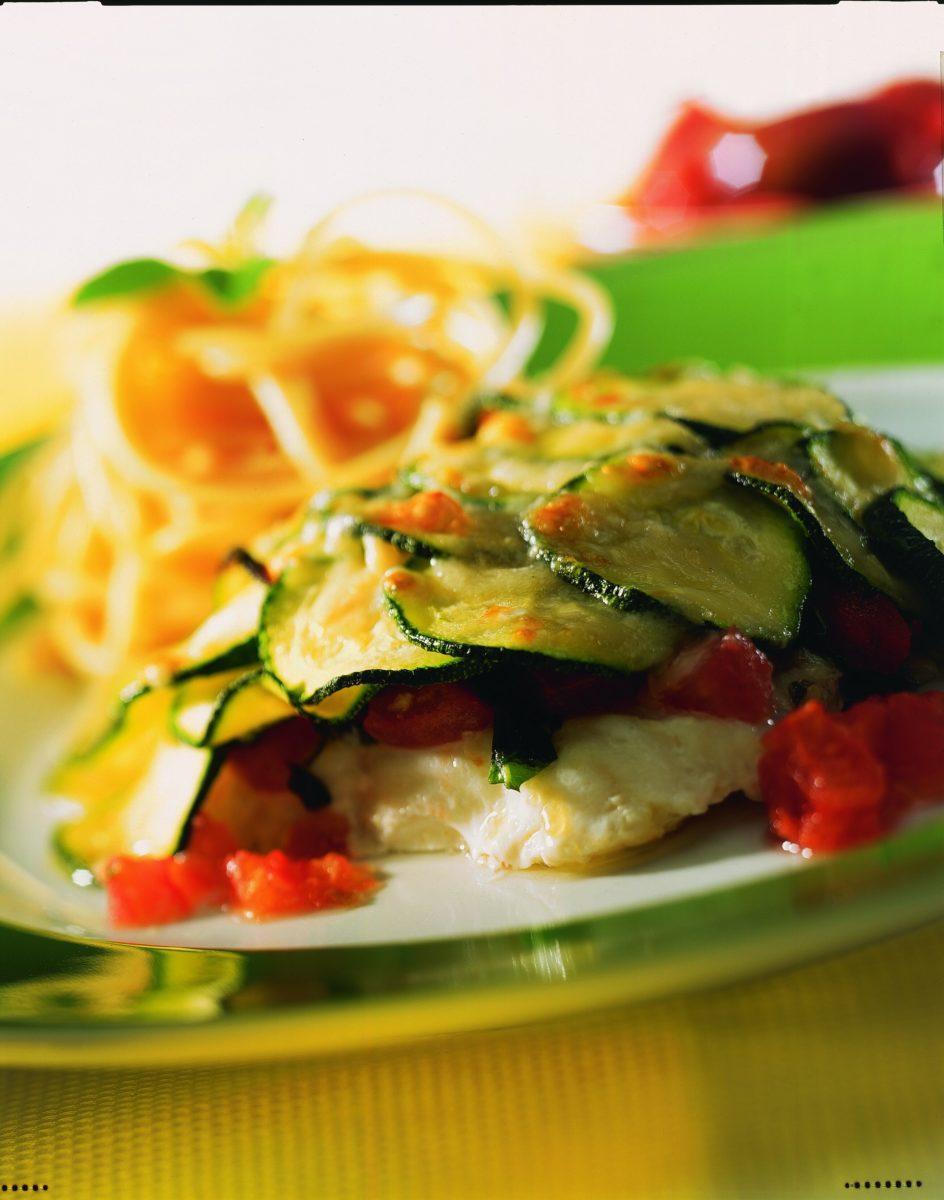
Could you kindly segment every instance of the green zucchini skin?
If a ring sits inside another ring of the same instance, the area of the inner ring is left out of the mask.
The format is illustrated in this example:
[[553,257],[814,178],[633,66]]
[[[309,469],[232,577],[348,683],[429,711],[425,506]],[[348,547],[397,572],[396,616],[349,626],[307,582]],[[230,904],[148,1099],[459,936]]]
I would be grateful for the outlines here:
[[[304,560],[287,569],[271,589],[263,609],[259,646],[265,669],[278,680],[295,706],[307,711],[341,690],[361,685],[386,686],[396,683],[416,685],[465,677],[475,671],[475,664],[465,659],[428,650],[406,639],[385,603],[378,578],[364,579],[358,564],[343,560],[325,558]],[[369,625],[361,631],[364,642],[354,650],[345,647],[334,655],[337,661],[329,669],[298,648],[299,639],[293,631],[300,626],[304,634],[307,614],[324,590],[332,587],[344,599],[352,587],[364,587],[363,614]],[[402,660],[395,666],[385,665],[391,653]]]
[[918,587],[931,593],[933,602],[931,611],[939,624],[942,619],[941,599],[944,594],[944,505],[899,487],[876,500],[865,510],[864,519],[871,543],[884,562],[910,580]]
[[131,707],[139,701],[154,694],[155,690],[152,686],[142,681],[135,681],[121,691],[109,717],[90,739],[80,742],[58,763],[48,784],[55,789],[57,774],[72,767],[90,764],[122,734],[128,724]]
[[[726,475],[721,463],[680,456],[662,456],[667,464],[666,479],[633,481],[633,467],[628,473],[616,459],[595,468],[557,494],[590,497],[592,505],[582,533],[544,532],[535,523],[545,505],[555,503],[555,496],[526,512],[521,527],[534,552],[555,573],[602,602],[628,612],[650,610],[673,612],[694,624],[724,628],[735,626],[747,635],[782,646],[796,637],[810,581],[802,528],[794,514]],[[752,585],[730,580],[750,570],[760,598],[747,591],[752,603],[738,604],[738,594]],[[686,591],[685,571],[702,561],[706,572]],[[714,590],[701,584],[708,577]]]
[[820,388],[795,381],[764,379],[743,370],[724,372],[698,367],[694,369],[652,373],[647,379],[613,379],[603,372],[594,383],[605,391],[599,399],[563,394],[550,399],[549,414],[556,421],[595,419],[617,424],[633,419],[641,411],[654,412],[688,427],[711,445],[722,445],[763,423],[793,421],[809,429],[829,428],[851,418],[847,407],[841,400]]
[[804,441],[805,448],[812,470],[830,491],[847,515],[858,521],[871,503],[888,492],[898,488],[905,488],[933,501],[939,498],[936,484],[896,440],[864,426],[849,424],[836,429],[812,434]]
[[[213,676],[191,680],[177,688],[169,713],[170,733],[179,740],[197,747],[217,746],[253,738],[269,727],[293,716],[296,710],[277,682],[261,669],[238,673],[234,679],[229,671],[220,678]],[[187,707],[201,701],[201,697],[194,694],[205,682],[208,693],[201,706],[206,710],[204,720],[186,722]],[[244,709],[248,706],[250,712],[239,715],[238,706]]]
[[484,677],[478,682],[477,689],[492,706],[494,714],[489,782],[515,791],[558,757],[552,735],[559,723],[551,717],[536,686],[527,674],[519,670],[512,670],[505,666]]
[[170,677],[170,682],[180,684],[198,678],[242,668],[248,669],[259,664],[259,653],[257,637],[253,635],[218,654],[174,671]]
[[625,612],[611,605],[602,606],[535,561],[519,567],[493,567],[436,560],[399,569],[385,581],[386,601],[406,636],[429,650],[479,660],[485,668],[492,663],[519,662],[593,669],[616,674],[635,674],[667,659],[678,647],[689,631],[688,623],[662,610]]
[[96,826],[113,832],[116,821],[129,823],[123,830],[125,845],[121,853],[141,853],[135,847],[146,844],[145,855],[162,858],[172,855],[185,848],[196,816],[208,794],[225,760],[225,751],[200,749],[181,743],[164,742],[163,750],[190,756],[187,773],[180,786],[165,788],[149,797],[146,789],[147,775],[130,795],[121,797],[120,810],[114,811],[111,807],[58,825],[53,837],[53,850],[60,863],[71,873],[78,869],[92,869],[95,857],[82,850],[82,843],[93,845]]
[[339,493],[329,504],[327,510],[333,518],[347,520],[349,532],[358,539],[371,534],[393,545],[409,556],[430,559],[436,557],[458,557],[497,562],[513,561],[522,557],[525,552],[518,533],[514,512],[509,510],[507,505],[474,503],[465,496],[454,492],[453,497],[461,506],[469,524],[468,531],[459,533],[416,533],[393,527],[383,519],[383,508],[386,504],[407,501],[418,492],[414,488],[406,491],[401,487],[382,491]]
[[169,673],[169,682],[180,683],[206,675],[211,675],[240,668],[247,668],[259,664],[258,633],[263,604],[269,590],[267,585],[258,580],[253,580],[222,607],[214,612],[180,648],[181,661],[177,662]]
[[883,592],[905,610],[920,611],[922,601],[905,580],[895,577],[876,554],[863,527],[846,512],[827,485],[812,469],[806,451],[808,441],[801,428],[782,424],[759,428],[727,449],[736,457],[755,456],[774,464],[783,464],[795,473],[804,489],[801,493],[787,482],[752,472],[747,466],[732,466],[728,476],[740,485],[757,491],[792,514],[802,526],[807,536],[811,563],[815,574],[821,571],[854,585],[865,585]]

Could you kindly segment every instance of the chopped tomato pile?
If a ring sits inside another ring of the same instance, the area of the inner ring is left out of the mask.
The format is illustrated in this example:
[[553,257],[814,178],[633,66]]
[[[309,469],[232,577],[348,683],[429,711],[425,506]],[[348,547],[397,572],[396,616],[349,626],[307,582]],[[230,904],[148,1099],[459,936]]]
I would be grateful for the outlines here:
[[253,920],[344,906],[354,903],[377,887],[377,879],[368,868],[355,864],[339,850],[339,816],[328,811],[307,814],[294,830],[286,852],[277,849],[261,855],[241,850],[225,826],[201,813],[195,818],[190,842],[185,850],[168,858],[116,856],[107,863],[103,875],[111,922],[117,926],[149,926],[182,920],[202,912],[230,908]]
[[470,688],[459,683],[441,683],[417,687],[394,687],[385,690],[369,702],[363,722],[363,730],[376,741],[393,746],[416,748],[440,745],[456,740],[466,733],[488,728],[492,722],[492,708]]
[[775,217],[812,205],[867,194],[894,191],[932,192],[942,153],[942,123],[939,81],[918,79],[898,82],[860,99],[814,108],[771,121],[751,122],[723,116],[693,102],[685,105],[635,186],[621,201],[639,223],[642,236],[654,240],[687,234],[701,221],[741,217]]
[[750,639],[733,629],[724,633],[711,634],[683,650],[662,669],[650,677],[648,688],[650,699],[660,708],[681,712],[690,712],[760,724],[771,718],[773,706],[773,667],[769,660]]
[[283,791],[289,784],[292,767],[310,762],[321,745],[322,735],[315,725],[305,717],[298,717],[277,723],[248,744],[232,746],[227,756],[227,762],[249,786],[264,792]]
[[911,627],[890,599],[878,592],[868,593],[856,589],[820,586],[816,594],[816,608],[825,628],[825,635],[836,656],[853,669],[885,675],[895,673],[904,665],[911,651],[912,639]]
[[814,851],[835,851],[873,840],[888,832],[910,808],[944,796],[944,692],[929,692],[920,694],[904,693],[870,698],[841,713],[828,713],[818,701],[810,701],[765,733],[759,768],[760,787],[774,833],[791,847]]

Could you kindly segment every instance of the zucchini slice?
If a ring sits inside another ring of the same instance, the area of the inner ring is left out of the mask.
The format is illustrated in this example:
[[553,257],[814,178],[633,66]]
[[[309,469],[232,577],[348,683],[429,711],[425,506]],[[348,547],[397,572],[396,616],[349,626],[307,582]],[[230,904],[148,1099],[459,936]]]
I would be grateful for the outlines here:
[[525,516],[524,531],[539,556],[559,575],[611,605],[628,610],[661,605],[692,621],[724,628],[734,626],[747,635],[786,645],[796,634],[810,581],[802,528],[794,517],[764,497],[725,477],[724,463],[679,456],[634,453],[598,466],[561,493],[532,507]]
[[392,570],[384,578],[384,589],[392,609],[406,635],[421,646],[447,654],[478,657],[489,660],[506,653],[534,655],[564,662],[601,667],[628,673],[642,671],[670,656],[685,635],[686,623],[664,612],[648,611],[625,612],[598,601],[560,579],[538,561],[519,567],[482,567],[457,560],[434,560],[431,564]]
[[232,597],[201,624],[198,629],[168,656],[173,682],[180,682],[197,676],[214,674],[239,667],[251,666],[258,662],[257,636],[262,607],[269,589],[264,583],[255,579]]
[[[408,555],[428,558],[449,555],[482,560],[509,561],[523,558],[526,554],[512,513],[478,504],[460,504],[439,497],[440,502],[453,508],[426,520],[419,508],[424,502],[421,493],[392,491],[387,493],[339,493],[326,503],[325,514],[336,519],[348,518],[352,532],[378,537],[390,543]],[[431,527],[437,516],[442,516],[442,528],[438,531]]]
[[864,519],[872,544],[889,566],[905,575],[920,588],[931,591],[932,610],[940,610],[940,598],[944,593],[944,505],[899,487],[873,502],[865,512]]
[[192,819],[209,790],[222,762],[222,756],[207,748],[199,748],[165,738],[157,744],[143,773],[139,761],[137,783],[105,804],[93,804],[82,817],[59,826],[55,839],[61,857],[73,865],[93,866],[116,854],[163,857],[176,853],[185,845]]
[[811,436],[806,443],[809,460],[815,472],[830,488],[844,510],[857,521],[868,505],[884,494],[897,488],[909,489],[932,501],[937,499],[937,490],[932,480],[919,469],[917,465],[897,442],[866,427],[851,424]]
[[789,421],[814,429],[829,428],[850,418],[848,410],[840,399],[813,384],[765,379],[743,371],[724,374],[685,374],[668,378],[629,378],[603,373],[556,396],[551,403],[551,413],[556,420],[594,419],[620,423],[641,413],[658,413],[686,424],[713,442],[726,440],[764,423]]
[[887,594],[901,607],[915,611],[921,607],[921,600],[906,582],[891,575],[870,546],[865,531],[840,505],[832,490],[812,468],[805,447],[805,434],[801,426],[776,424],[759,428],[728,447],[726,453],[730,454],[731,478],[741,485],[758,491],[793,514],[804,525],[816,567],[837,575],[850,575]]
[[538,496],[558,489],[586,469],[587,458],[540,458],[533,455],[510,453],[506,448],[486,447],[473,444],[456,444],[418,461],[405,473],[405,479],[418,490],[442,490],[464,501],[479,505],[522,507]]
[[78,736],[78,748],[62,760],[46,783],[51,790],[87,804],[107,803],[130,787],[166,730],[171,698],[169,689],[153,689],[143,685],[134,685],[123,692],[111,718],[103,729],[98,726],[92,739]]
[[354,685],[334,692],[318,703],[308,707],[305,713],[317,723],[329,726],[341,726],[352,720],[360,711],[378,688],[362,685]]
[[520,508],[540,496],[555,491],[586,470],[594,461],[635,447],[697,451],[702,448],[702,440],[684,426],[661,417],[644,413],[636,420],[618,426],[595,421],[581,421],[557,426],[533,416],[524,428],[529,430],[526,440],[502,439],[500,427],[496,433],[494,422],[484,428],[489,440],[468,441],[443,447],[417,461],[405,473],[406,482],[419,490],[437,488],[470,502]]
[[263,609],[260,644],[264,667],[277,678],[298,706],[319,706],[334,693],[364,684],[387,684],[395,681],[421,683],[468,673],[468,666],[457,658],[427,650],[405,637],[385,604],[379,574],[352,558],[302,560],[286,569],[271,591]]
[[236,670],[219,675],[194,677],[180,685],[173,700],[170,713],[171,730],[178,739],[197,747],[214,746],[246,738],[278,722],[296,715],[296,710],[273,679],[261,670],[249,671]]
[[705,448],[703,440],[687,426],[662,416],[645,413],[631,421],[615,425],[593,420],[581,420],[548,426],[538,437],[539,452],[546,458],[598,459],[608,457],[633,447],[644,447],[690,453],[697,453]]

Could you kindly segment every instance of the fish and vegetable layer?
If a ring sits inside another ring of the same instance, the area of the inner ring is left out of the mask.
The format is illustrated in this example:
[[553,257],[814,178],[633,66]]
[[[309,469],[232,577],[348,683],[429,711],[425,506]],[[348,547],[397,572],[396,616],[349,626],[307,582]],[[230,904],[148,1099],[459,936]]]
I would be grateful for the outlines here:
[[497,867],[570,866],[657,838],[736,792],[763,801],[774,838],[792,850],[833,851],[883,835],[915,805],[944,796],[944,694],[921,689],[936,677],[944,579],[944,484],[896,442],[856,422],[840,399],[815,386],[689,367],[635,379],[600,374],[569,390],[531,400],[488,397],[469,416],[467,437],[429,448],[383,489],[319,493],[297,518],[233,553],[217,579],[217,608],[194,634],[125,689],[111,726],[59,766],[54,789],[78,801],[82,811],[57,832],[57,851],[81,877],[105,883],[116,923],[148,925],[223,906],[258,918],[343,904],[371,894],[377,879],[357,858],[382,851],[459,850]]

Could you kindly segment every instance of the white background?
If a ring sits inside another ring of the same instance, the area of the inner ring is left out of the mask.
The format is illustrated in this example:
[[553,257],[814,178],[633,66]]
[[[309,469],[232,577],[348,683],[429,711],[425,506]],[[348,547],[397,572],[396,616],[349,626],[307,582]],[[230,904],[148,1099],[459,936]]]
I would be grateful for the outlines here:
[[622,190],[645,157],[678,99],[692,94],[747,116],[836,97],[904,72],[936,75],[944,34],[944,11],[932,4],[843,3],[837,6],[409,8],[100,8],[96,5],[6,5],[0,9],[0,166],[3,182],[0,228],[0,300],[40,294],[125,254],[167,252],[180,237],[217,234],[246,195],[263,187],[278,197],[273,230],[276,246],[294,239],[325,207],[368,187],[409,184],[448,193],[510,227],[528,214],[557,215]]

